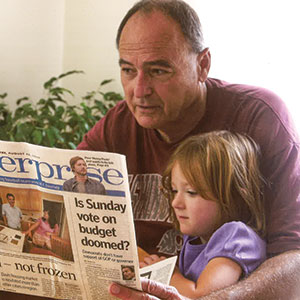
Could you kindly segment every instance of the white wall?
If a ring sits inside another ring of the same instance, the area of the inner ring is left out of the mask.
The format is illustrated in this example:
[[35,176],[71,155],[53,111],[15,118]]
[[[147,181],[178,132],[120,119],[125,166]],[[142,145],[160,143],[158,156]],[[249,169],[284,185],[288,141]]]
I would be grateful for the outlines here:
[[119,78],[118,53],[115,44],[115,40],[117,29],[122,18],[128,9],[136,0],[115,1],[97,0],[66,0],[65,30],[65,38],[64,61],[63,67],[65,71],[76,69],[85,71],[85,75],[77,75],[72,77],[68,77],[64,82],[65,85],[73,90],[78,95],[83,96],[86,92],[97,88],[100,82],[106,79],[114,79],[114,82],[110,84],[106,88],[123,93]]
[[52,76],[59,74],[62,70],[63,44],[64,8],[64,1],[58,0],[0,0],[0,93],[8,92],[7,100],[12,108],[16,99],[25,96],[30,96],[33,100],[42,96],[42,84]]
[[212,65],[210,76],[220,78],[231,82],[252,84],[265,87],[277,93],[286,103],[300,133],[300,120],[299,116],[300,110],[299,84],[300,74],[300,33],[299,0],[255,0],[247,1],[233,0],[219,1],[193,0],[189,1],[198,12],[204,28],[205,38],[212,54]]

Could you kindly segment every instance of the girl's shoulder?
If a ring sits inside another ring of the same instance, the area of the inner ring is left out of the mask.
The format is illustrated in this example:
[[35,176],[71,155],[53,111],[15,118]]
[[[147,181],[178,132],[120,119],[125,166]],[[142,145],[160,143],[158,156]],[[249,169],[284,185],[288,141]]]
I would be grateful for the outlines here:
[[215,231],[211,237],[208,243],[214,243],[220,241],[224,242],[228,242],[237,240],[241,241],[241,239],[254,240],[255,242],[259,241],[260,242],[264,242],[263,240],[251,227],[240,221],[233,221],[224,224]]

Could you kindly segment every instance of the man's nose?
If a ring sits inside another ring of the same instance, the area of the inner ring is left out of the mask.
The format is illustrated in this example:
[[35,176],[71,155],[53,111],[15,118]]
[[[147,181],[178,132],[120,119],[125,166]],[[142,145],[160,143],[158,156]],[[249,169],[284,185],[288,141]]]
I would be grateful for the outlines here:
[[151,95],[153,90],[151,86],[151,79],[143,72],[141,72],[137,74],[134,90],[134,94],[136,98],[142,98]]

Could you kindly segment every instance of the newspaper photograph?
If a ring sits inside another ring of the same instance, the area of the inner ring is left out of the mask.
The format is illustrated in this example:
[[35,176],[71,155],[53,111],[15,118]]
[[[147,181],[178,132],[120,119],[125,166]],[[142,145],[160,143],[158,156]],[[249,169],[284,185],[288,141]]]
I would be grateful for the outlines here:
[[113,281],[140,290],[140,274],[138,257],[125,156],[117,154],[102,152],[67,150],[43,147],[25,143],[1,142],[0,151],[0,290],[61,299],[115,299],[107,293],[108,285]]

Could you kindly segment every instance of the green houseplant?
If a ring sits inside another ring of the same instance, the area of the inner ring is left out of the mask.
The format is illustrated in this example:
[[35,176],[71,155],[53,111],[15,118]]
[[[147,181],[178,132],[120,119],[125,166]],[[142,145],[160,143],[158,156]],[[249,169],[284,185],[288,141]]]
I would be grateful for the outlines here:
[[71,90],[64,88],[59,85],[60,79],[69,75],[84,73],[81,71],[74,70],[62,74],[57,77],[53,77],[44,83],[45,93],[46,97],[39,99],[34,105],[27,96],[16,101],[16,108],[14,112],[11,112],[4,101],[7,96],[7,93],[0,95],[0,139],[3,140],[24,142],[51,147],[75,149],[76,145],[82,140],[84,134],[100,119],[105,115],[107,111],[123,98],[121,94],[112,91],[106,92],[102,92],[103,86],[111,82],[111,79],[102,81],[97,89],[87,93],[81,98],[81,102],[77,105],[70,105],[66,99],[69,96],[75,97]]

